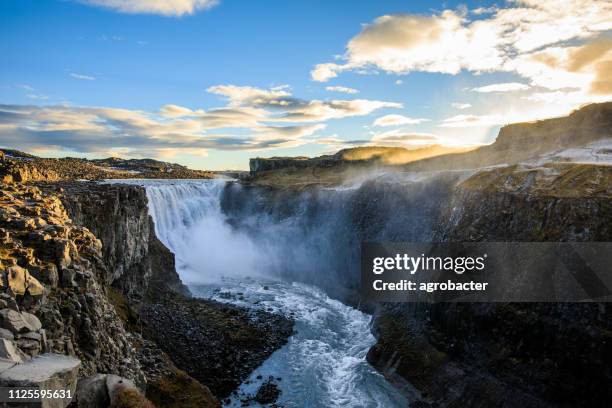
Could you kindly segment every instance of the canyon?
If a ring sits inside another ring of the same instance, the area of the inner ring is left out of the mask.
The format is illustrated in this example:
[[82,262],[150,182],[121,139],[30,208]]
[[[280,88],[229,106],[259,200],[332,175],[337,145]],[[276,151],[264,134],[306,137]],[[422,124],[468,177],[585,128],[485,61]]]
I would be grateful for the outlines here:
[[[352,165],[345,160],[252,160],[250,174],[239,180],[217,180],[163,183],[144,180],[110,183],[76,181],[77,176],[8,155],[1,158],[0,172],[4,177],[0,210],[0,255],[3,293],[0,298],[3,346],[0,382],[7,384],[17,363],[36,365],[53,358],[57,368],[47,378],[61,377],[76,393],[79,406],[111,400],[133,388],[158,406],[237,406],[277,385],[282,391],[276,398],[305,398],[289,393],[289,377],[267,379],[279,366],[278,355],[290,361],[305,343],[331,346],[300,319],[322,309],[347,326],[356,321],[355,330],[338,337],[355,337],[359,351],[338,339],[330,354],[352,362],[351,370],[368,370],[365,360],[386,378],[389,387],[383,404],[409,404],[414,407],[446,406],[501,407],[605,406],[612,398],[609,364],[612,358],[612,312],[607,303],[510,303],[366,304],[359,299],[359,248],[361,242],[391,241],[437,242],[504,241],[611,241],[612,231],[612,103],[587,106],[565,118],[505,127],[494,144],[466,152],[456,152],[397,165],[381,162],[373,155]],[[205,276],[224,266],[240,284],[208,293]],[[367,371],[368,386],[384,390],[375,373]],[[244,266],[237,269],[231,259],[239,256]],[[258,389],[248,388],[258,375]],[[311,286],[284,286],[295,281]],[[296,305],[296,293],[307,303]],[[176,399],[180,389],[188,399]]]

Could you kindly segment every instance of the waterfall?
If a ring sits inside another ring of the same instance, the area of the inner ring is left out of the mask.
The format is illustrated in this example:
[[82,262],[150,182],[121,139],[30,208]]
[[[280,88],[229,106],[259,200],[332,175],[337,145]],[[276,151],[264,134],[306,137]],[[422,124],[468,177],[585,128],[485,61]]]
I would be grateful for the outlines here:
[[178,181],[137,180],[129,182],[146,187],[150,214],[154,218],[157,237],[176,255],[177,270],[194,295],[251,308],[286,314],[295,320],[296,333],[246,380],[224,405],[228,407],[240,407],[244,396],[254,394],[267,377],[282,377],[279,404],[291,408],[304,407],[353,407],[378,408],[408,405],[404,397],[367,363],[366,354],[376,340],[370,332],[370,316],[337,300],[340,296],[332,289],[345,288],[358,282],[356,264],[359,258],[359,241],[370,239],[415,239],[428,236],[437,213],[432,202],[441,201],[454,183],[387,182],[381,181],[332,190],[319,189],[303,192],[288,191],[282,192],[248,187],[219,180]]
[[220,180],[135,180],[131,183],[145,186],[149,202],[149,211],[154,219],[157,237],[176,255],[177,271],[187,285],[217,282],[223,277],[261,277],[305,282],[319,286],[335,297],[353,303],[359,283],[360,243],[364,241],[428,241],[433,235],[433,227],[439,216],[439,206],[445,201],[461,174],[450,174],[423,176],[389,174],[332,189],[314,189],[301,192],[263,189]]
[[156,235],[175,255],[177,271],[183,282],[188,285],[217,282],[223,277],[259,277],[269,270],[268,266],[273,258],[259,247],[244,231],[233,229],[221,209],[220,203],[225,184],[225,180],[149,180],[134,180],[129,183],[145,186],[149,204],[149,212],[155,224]]

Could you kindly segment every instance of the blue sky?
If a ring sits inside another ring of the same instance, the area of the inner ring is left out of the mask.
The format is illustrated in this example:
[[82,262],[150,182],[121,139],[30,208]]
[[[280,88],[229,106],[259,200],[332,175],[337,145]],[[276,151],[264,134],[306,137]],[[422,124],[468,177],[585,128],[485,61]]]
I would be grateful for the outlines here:
[[462,145],[492,142],[501,124],[563,114],[584,103],[611,99],[612,91],[606,73],[612,60],[610,38],[612,7],[607,1],[569,0],[562,8],[549,1],[478,2],[384,1],[293,1],[171,0],[159,3],[136,0],[104,0],[60,1],[8,0],[0,3],[0,106],[0,146],[18,148],[45,156],[126,157],[150,156],[185,164],[195,168],[247,168],[249,156],[316,155],[359,144],[394,145],[412,148],[430,144]]

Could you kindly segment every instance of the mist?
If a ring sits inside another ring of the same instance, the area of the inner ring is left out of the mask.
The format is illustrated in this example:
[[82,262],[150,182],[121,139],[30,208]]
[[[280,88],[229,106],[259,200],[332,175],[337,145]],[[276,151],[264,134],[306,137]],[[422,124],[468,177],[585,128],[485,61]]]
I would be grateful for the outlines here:
[[145,183],[149,200],[149,210],[155,222],[157,236],[175,254],[177,269],[182,280],[189,285],[214,283],[226,278],[256,278],[293,280],[314,284],[342,299],[353,298],[359,286],[360,243],[364,241],[427,241],[433,237],[441,209],[455,184],[466,175],[456,172],[421,174],[377,173],[366,176],[362,174],[334,188],[313,188],[302,191],[266,189],[223,180],[156,182]]

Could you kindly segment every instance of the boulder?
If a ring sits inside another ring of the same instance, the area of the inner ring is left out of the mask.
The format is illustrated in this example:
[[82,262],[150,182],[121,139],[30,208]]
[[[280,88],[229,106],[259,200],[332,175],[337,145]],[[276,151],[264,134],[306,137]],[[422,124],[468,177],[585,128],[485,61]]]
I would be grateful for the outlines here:
[[40,282],[25,269],[17,265],[9,267],[7,270],[8,280],[8,285],[14,294],[24,296],[26,292],[33,296],[41,296],[44,292],[44,288]]
[[13,297],[7,293],[0,293],[0,300],[4,301],[6,304],[6,308],[19,312],[19,308],[14,297]]
[[23,362],[27,358],[17,347],[12,341],[2,338],[0,341],[0,358],[11,361],[15,363],[19,363]]
[[139,390],[131,380],[112,374],[96,374],[79,381],[77,388],[77,406],[80,408],[105,408],[109,406],[123,406],[117,402],[122,393],[128,390],[134,393],[134,395],[142,397]]
[[128,379],[112,374],[108,374],[106,377],[106,386],[109,397],[112,405],[114,405],[120,391],[124,389],[137,389],[134,383]]
[[42,327],[40,320],[35,315],[25,312],[21,313],[11,309],[6,308],[1,310],[0,311],[0,318],[2,323],[2,327],[14,333],[20,333],[35,332],[39,331]]
[[78,408],[107,408],[110,404],[110,400],[106,385],[106,374],[95,374],[95,375],[79,380],[76,395]]
[[68,406],[71,402],[75,394],[76,390],[78,371],[81,363],[79,359],[67,356],[56,354],[44,354],[30,360],[25,363],[16,365],[5,370],[0,375],[0,386],[7,387],[36,387],[43,389],[64,390],[68,393],[70,398],[58,399],[43,399],[39,406],[43,408],[63,408]]
[[25,332],[30,331],[28,325],[24,320],[20,312],[10,309],[6,308],[1,310],[0,311],[0,318],[2,321],[2,327],[9,330],[13,333]]
[[35,315],[25,312],[21,312],[22,317],[31,332],[35,332],[39,331],[42,327],[42,325],[40,321]]
[[0,338],[10,340],[14,340],[14,336],[12,332],[11,331],[4,328],[0,328]]

